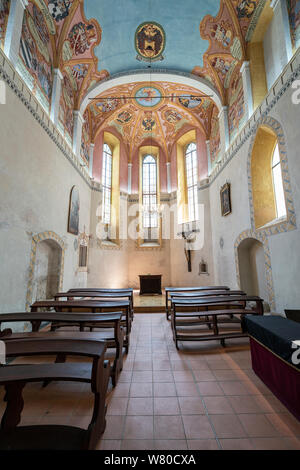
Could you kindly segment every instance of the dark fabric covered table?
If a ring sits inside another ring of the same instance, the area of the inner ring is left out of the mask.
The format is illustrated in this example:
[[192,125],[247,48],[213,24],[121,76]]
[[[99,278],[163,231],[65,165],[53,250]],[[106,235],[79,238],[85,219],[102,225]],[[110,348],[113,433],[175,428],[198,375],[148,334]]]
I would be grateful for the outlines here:
[[259,316],[247,315],[244,319],[244,326],[250,337],[250,341],[252,364],[253,370],[278,398],[295,416],[300,422],[300,364],[297,364],[300,358],[300,353],[297,353],[297,348],[292,348],[292,342],[300,339],[300,324],[279,316]]

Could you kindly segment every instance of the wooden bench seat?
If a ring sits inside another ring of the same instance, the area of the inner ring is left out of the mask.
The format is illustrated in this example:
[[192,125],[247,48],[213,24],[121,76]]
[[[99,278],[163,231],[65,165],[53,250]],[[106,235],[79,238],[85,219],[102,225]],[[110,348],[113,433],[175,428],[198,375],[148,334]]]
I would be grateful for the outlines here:
[[[2,418],[0,432],[0,450],[80,450],[95,449],[104,430],[106,423],[105,419],[106,409],[105,399],[107,391],[109,375],[109,362],[104,359],[106,348],[105,342],[67,340],[63,339],[55,341],[39,340],[35,339],[30,341],[16,340],[7,343],[7,357],[13,357],[17,355],[35,355],[67,354],[92,358],[93,364],[80,364],[82,363],[10,365],[0,367],[0,386],[5,386],[6,396],[6,408]],[[86,430],[73,426],[50,425],[26,426],[18,426],[21,420],[21,415],[24,405],[23,392],[24,386],[29,382],[62,381],[83,382],[91,384],[91,391],[94,395],[94,407],[91,422]]]
[[166,317],[168,321],[170,314],[170,294],[173,293],[182,293],[187,292],[185,293],[212,291],[220,291],[218,290],[226,291],[230,290],[228,286],[202,286],[198,287],[165,287],[165,292],[166,300],[165,298],[166,306]]
[[95,300],[102,299],[102,301],[110,301],[115,300],[128,299],[130,303],[131,320],[134,316],[133,305],[133,299],[131,293],[127,291],[123,293],[119,292],[114,293],[108,292],[93,291],[79,290],[73,290],[75,291],[62,292],[58,293],[53,296],[54,300],[66,299],[69,300],[84,299]]
[[[32,327],[32,332],[16,333],[7,332],[3,337],[3,341],[9,341],[17,339],[24,339],[42,338],[52,340],[64,338],[74,338],[79,341],[82,340],[101,340],[106,342],[107,348],[115,348],[115,355],[111,371],[112,385],[116,386],[119,375],[123,367],[123,356],[122,352],[124,340],[124,333],[121,324],[121,312],[110,314],[87,314],[48,312],[29,312],[21,313],[2,314],[0,318],[2,323],[9,322],[30,322]],[[53,325],[61,325],[66,326],[75,323],[80,325],[80,332],[75,332],[60,331],[40,332],[39,330],[42,322],[49,322]],[[84,326],[92,321],[96,328],[100,328],[104,331],[90,332],[84,332]],[[58,359],[62,360],[62,356]]]
[[[122,311],[122,318],[121,325],[125,327],[125,336],[124,345],[127,354],[129,350],[130,339],[131,323],[130,301],[126,300],[118,301],[107,301],[91,300],[83,299],[85,300],[51,301],[38,301],[31,305],[31,312],[36,312],[42,309],[53,309],[57,312],[70,313],[105,313],[117,311]],[[92,328],[96,327],[92,320],[91,322],[86,322],[85,326]],[[57,328],[62,326],[60,324],[54,327]]]
[[[171,323],[173,334],[173,338],[178,350],[178,341],[195,341],[220,340],[222,345],[225,346],[225,339],[242,337],[247,335],[242,326],[242,318],[248,313],[259,315],[263,315],[263,299],[256,296],[249,296],[243,295],[231,296],[223,296],[200,298],[172,298]],[[189,327],[193,325],[202,325],[207,324],[213,331],[209,335],[200,331],[192,333],[188,328],[186,332],[179,330],[180,327]],[[235,323],[240,326],[239,331],[230,331],[223,333],[219,333],[220,324],[233,324]],[[246,307],[247,302],[255,302],[256,306],[250,309]],[[240,314],[241,318],[236,317]],[[184,320],[190,320],[185,323]],[[221,317],[227,316],[226,319]]]

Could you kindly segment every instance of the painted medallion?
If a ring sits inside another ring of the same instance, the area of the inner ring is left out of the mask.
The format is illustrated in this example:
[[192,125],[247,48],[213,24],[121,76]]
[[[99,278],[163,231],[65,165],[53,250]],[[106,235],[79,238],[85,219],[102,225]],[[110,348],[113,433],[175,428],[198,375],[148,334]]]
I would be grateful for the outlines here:
[[135,99],[137,103],[138,104],[143,107],[147,108],[157,106],[162,101],[162,97],[161,92],[157,89],[158,88],[145,86],[146,87],[140,87],[135,94]]
[[137,53],[136,59],[142,61],[148,61],[146,62],[154,61],[163,60],[164,58],[162,54],[164,50],[165,46],[165,33],[161,25],[157,23],[153,22],[145,22],[140,25],[137,29],[135,35],[135,46]]

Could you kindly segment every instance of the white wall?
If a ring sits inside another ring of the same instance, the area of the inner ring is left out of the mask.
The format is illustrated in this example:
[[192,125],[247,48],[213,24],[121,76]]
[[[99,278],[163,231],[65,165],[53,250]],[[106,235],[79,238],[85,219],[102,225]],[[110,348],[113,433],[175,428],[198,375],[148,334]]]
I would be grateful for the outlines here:
[[76,248],[76,236],[67,233],[68,214],[70,191],[73,185],[78,186],[80,197],[80,232],[85,227],[89,231],[90,197],[90,188],[14,93],[7,87],[6,105],[0,105],[0,140],[1,144],[0,155],[0,186],[1,190],[0,207],[0,257],[1,261],[0,282],[0,303],[2,312],[24,311],[27,288],[32,236],[45,231],[53,231],[64,240],[66,246],[63,288],[67,289],[75,285],[84,285],[86,281],[81,273],[76,274],[78,263],[78,252]]

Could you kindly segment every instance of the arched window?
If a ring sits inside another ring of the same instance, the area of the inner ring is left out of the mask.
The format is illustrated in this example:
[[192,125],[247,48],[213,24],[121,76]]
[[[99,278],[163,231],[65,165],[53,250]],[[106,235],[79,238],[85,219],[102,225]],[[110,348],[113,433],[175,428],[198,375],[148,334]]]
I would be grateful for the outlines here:
[[107,144],[103,144],[103,154],[102,177],[103,195],[102,214],[102,220],[104,224],[110,224],[111,220],[111,210],[112,188],[112,152],[110,148]]
[[191,143],[186,147],[185,158],[186,182],[187,191],[188,209],[188,221],[191,222],[197,220],[197,204],[198,200],[197,189],[197,177],[198,173],[197,160],[197,148],[195,143]]
[[143,215],[143,228],[149,229],[151,232],[151,228],[158,228],[157,199],[157,166],[156,159],[151,155],[147,155],[143,158],[142,169],[142,193]]
[[281,160],[280,151],[278,143],[278,138],[275,132],[269,127],[263,125],[259,127],[253,146],[251,161],[251,176],[254,216],[255,228],[261,228],[271,224],[275,224],[280,222],[287,217],[285,198],[285,192],[282,175],[281,166]]
[[286,209],[284,192],[282,176],[279,147],[277,142],[273,155],[272,162],[272,171],[273,183],[275,199],[276,206],[277,218],[281,218],[286,217]]

